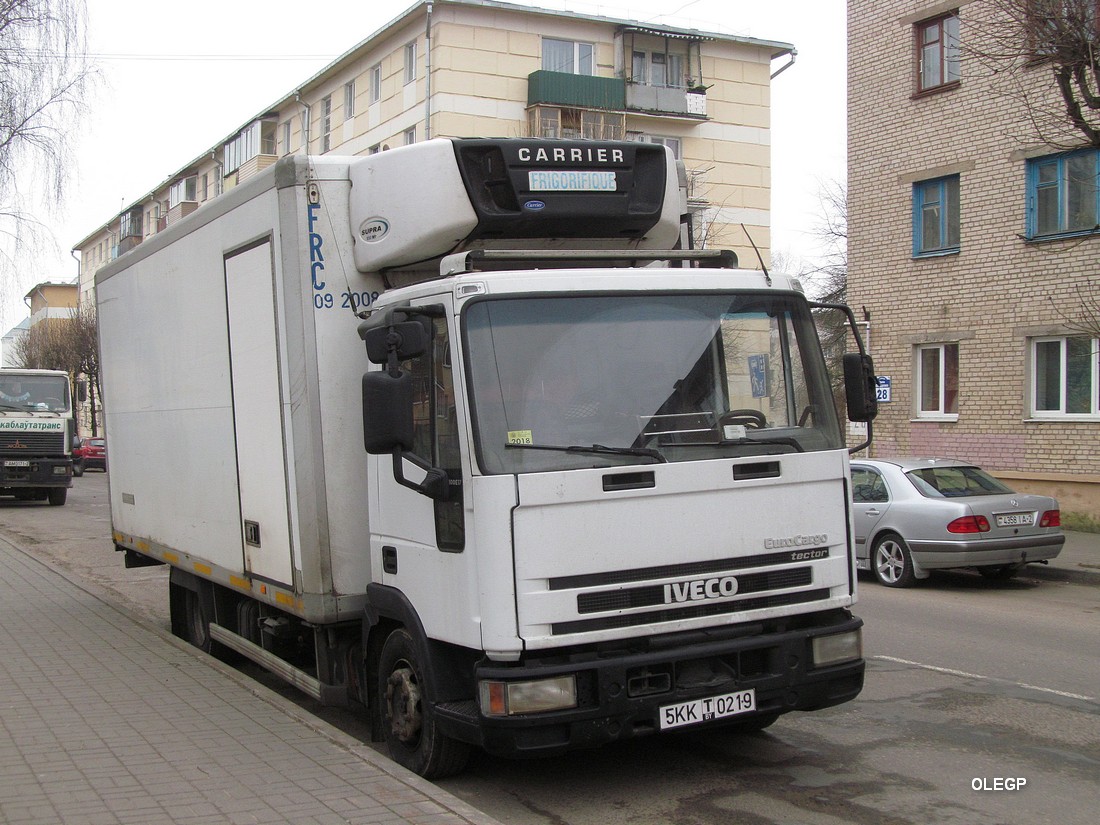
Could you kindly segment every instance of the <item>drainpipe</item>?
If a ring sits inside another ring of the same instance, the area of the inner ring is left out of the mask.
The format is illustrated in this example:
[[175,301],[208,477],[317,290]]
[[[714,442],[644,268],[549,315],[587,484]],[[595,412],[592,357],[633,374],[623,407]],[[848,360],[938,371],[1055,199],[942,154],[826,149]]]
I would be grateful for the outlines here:
[[797,50],[793,48],[790,52],[790,58],[789,62],[781,67],[770,75],[770,79],[775,79],[780,74],[793,65],[797,56]]
[[431,99],[432,95],[431,76],[431,30],[433,6],[433,2],[427,2],[426,7],[426,42],[425,55],[426,77],[425,122],[425,140],[430,140],[432,136],[431,129]]
[[295,100],[304,110],[302,115],[303,149],[303,154],[309,155],[309,146],[311,127],[311,106],[301,99],[300,91],[295,91]]

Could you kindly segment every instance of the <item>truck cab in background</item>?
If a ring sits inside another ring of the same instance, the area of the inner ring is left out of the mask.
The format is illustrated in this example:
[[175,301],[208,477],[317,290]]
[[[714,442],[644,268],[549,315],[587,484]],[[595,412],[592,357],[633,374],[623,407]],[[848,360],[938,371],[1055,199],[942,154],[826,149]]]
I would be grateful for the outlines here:
[[59,506],[65,503],[73,475],[71,447],[75,431],[69,379],[65,371],[10,369],[0,369],[0,495],[10,495],[22,500],[48,500],[49,504]]

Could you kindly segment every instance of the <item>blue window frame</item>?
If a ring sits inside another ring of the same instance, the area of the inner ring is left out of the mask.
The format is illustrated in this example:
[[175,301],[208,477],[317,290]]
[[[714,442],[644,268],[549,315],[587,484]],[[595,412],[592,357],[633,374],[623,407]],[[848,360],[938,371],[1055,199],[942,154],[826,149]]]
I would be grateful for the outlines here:
[[915,183],[913,190],[913,256],[939,255],[958,252],[960,247],[959,210],[959,189],[960,179],[958,175],[944,177]]
[[1027,237],[1034,238],[1100,232],[1100,187],[1097,182],[1100,171],[1100,150],[1090,149],[1028,160],[1027,170]]

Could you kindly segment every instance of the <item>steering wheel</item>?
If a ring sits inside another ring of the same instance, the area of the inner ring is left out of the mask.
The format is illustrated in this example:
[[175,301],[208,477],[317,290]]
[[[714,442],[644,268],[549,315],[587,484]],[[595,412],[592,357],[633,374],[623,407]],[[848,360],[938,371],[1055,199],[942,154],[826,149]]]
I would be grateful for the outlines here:
[[754,409],[736,409],[724,413],[719,417],[718,422],[720,426],[729,425],[741,425],[758,429],[767,427],[767,421],[765,416],[761,411]]

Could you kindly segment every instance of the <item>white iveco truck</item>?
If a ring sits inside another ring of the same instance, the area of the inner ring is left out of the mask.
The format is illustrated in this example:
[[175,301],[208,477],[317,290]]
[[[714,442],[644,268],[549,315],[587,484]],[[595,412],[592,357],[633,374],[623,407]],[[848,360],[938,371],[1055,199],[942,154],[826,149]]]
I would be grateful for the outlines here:
[[[473,745],[504,756],[548,754],[697,724],[760,729],[787,711],[818,709],[853,699],[863,685],[860,620],[850,614],[856,587],[849,517],[848,454],[810,304],[792,279],[738,268],[733,253],[681,249],[681,195],[676,164],[666,147],[651,144],[467,139],[431,141],[366,157],[289,157],[123,256],[96,276],[115,542],[129,565],[168,563],[173,630],[200,648],[255,660],[324,702],[363,706],[398,762],[430,778],[458,771]],[[868,421],[875,412],[871,361],[860,349],[844,360],[849,417]]]

